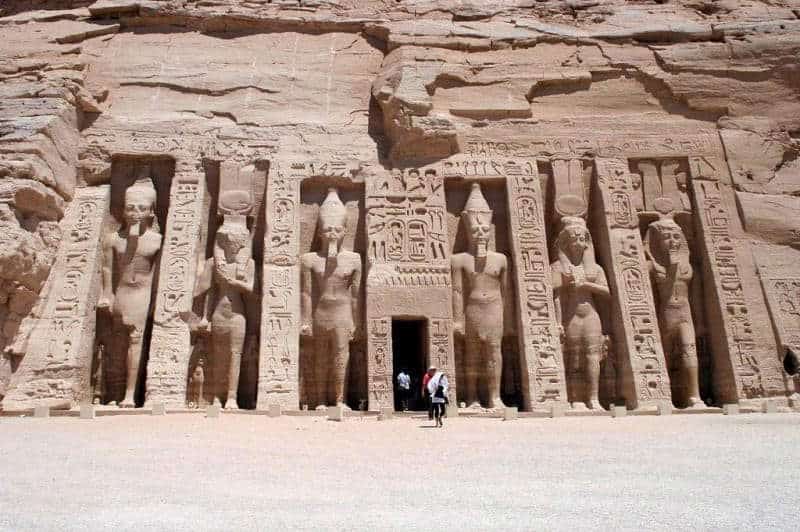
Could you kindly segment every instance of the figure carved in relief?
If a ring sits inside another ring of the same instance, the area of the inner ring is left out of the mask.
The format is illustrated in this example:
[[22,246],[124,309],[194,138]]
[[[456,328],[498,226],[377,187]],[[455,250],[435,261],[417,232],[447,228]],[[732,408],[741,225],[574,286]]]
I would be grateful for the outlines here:
[[346,371],[350,355],[350,343],[356,336],[361,319],[360,314],[360,291],[362,268],[360,254],[341,248],[345,235],[347,212],[335,188],[330,188],[319,212],[318,236],[321,242],[321,250],[303,254],[301,261],[301,335],[313,337],[313,354],[311,358],[311,381],[316,384],[316,390],[309,390],[309,396],[321,407],[328,404],[344,406]]
[[672,393],[678,401],[689,407],[701,404],[699,389],[698,364],[695,329],[693,324],[690,299],[691,282],[693,277],[693,269],[690,263],[690,255],[687,241],[682,228],[671,218],[665,217],[650,224],[645,239],[645,249],[653,282],[656,287],[659,321],[663,345],[670,370],[670,379],[677,393]]
[[206,311],[199,325],[200,330],[210,330],[209,354],[210,386],[216,404],[220,403],[226,408],[237,408],[237,397],[242,355],[244,348],[246,332],[246,297],[253,292],[255,276],[255,263],[252,257],[252,236],[247,228],[245,215],[225,215],[223,222],[217,231],[214,247],[214,256],[206,261],[198,280],[195,295],[201,295],[214,286],[213,293],[206,300]]
[[162,243],[162,237],[155,214],[156,192],[150,177],[142,177],[125,191],[124,200],[123,223],[121,229],[105,238],[103,244],[102,291],[97,308],[111,311],[115,330],[122,329],[127,336],[126,376],[126,389],[124,399],[119,403],[119,407],[135,407],[134,399],[140,362],[143,354],[143,337],[147,320],[151,310],[151,298],[154,268]]
[[604,338],[601,321],[597,308],[602,299],[609,295],[609,291],[605,272],[596,262],[591,236],[584,220],[579,217],[565,216],[562,220],[562,228],[556,240],[558,260],[551,264],[557,316],[562,325],[566,363],[568,397],[573,406],[582,403],[593,409],[601,409],[598,397],[600,373],[600,364],[603,352]]
[[503,365],[501,345],[504,334],[512,334],[510,313],[506,312],[505,305],[509,297],[507,259],[505,255],[488,249],[492,212],[481,191],[480,185],[476,183],[472,188],[462,214],[469,241],[469,251],[451,256],[451,267],[453,283],[453,309],[454,333],[464,339],[464,363],[463,380],[460,384],[464,402],[470,407],[479,407],[482,399],[487,408],[500,408],[504,406],[500,396]]
[[203,396],[203,391],[205,379],[204,359],[200,358],[197,362],[195,367],[190,377],[188,399],[189,405],[195,408],[199,408],[203,406],[204,397]]

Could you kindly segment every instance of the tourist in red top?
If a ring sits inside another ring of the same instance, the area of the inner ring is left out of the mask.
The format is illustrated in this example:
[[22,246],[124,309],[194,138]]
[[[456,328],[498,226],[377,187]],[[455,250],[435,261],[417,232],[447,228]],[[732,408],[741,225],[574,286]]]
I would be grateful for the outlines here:
[[431,378],[436,372],[436,368],[432,366],[429,367],[422,380],[422,396],[426,401],[428,409],[428,414],[429,420],[433,420],[433,406],[430,394],[428,390],[427,384]]

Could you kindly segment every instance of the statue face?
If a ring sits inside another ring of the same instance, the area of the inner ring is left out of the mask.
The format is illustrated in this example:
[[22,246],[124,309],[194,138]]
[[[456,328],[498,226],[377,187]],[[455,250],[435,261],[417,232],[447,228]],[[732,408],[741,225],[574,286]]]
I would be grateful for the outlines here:
[[345,230],[344,226],[339,224],[335,224],[323,223],[320,228],[320,233],[322,237],[326,242],[333,243],[338,243],[344,236]]
[[491,227],[487,216],[475,215],[470,215],[468,219],[469,221],[469,232],[471,243],[474,245],[484,244],[488,243],[489,238],[489,234]]
[[566,251],[574,257],[581,257],[588,247],[589,245],[589,236],[587,231],[581,228],[569,229],[568,232],[566,244]]
[[249,234],[234,232],[218,232],[218,242],[220,246],[224,251],[227,262],[235,262],[239,255],[241,250],[245,248],[248,244],[249,238]]
[[662,247],[666,252],[673,253],[679,252],[683,246],[683,242],[684,240],[682,230],[678,227],[662,227],[658,232]]
[[143,194],[139,194],[135,193],[126,194],[124,211],[123,215],[125,222],[129,225],[138,224],[151,219],[153,215],[153,202]]

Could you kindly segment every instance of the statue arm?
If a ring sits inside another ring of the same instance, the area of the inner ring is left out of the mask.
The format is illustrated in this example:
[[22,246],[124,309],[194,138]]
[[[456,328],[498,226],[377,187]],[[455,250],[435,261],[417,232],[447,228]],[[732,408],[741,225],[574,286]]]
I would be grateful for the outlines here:
[[101,280],[102,286],[100,299],[98,303],[98,307],[107,308],[111,306],[113,297],[112,287],[113,269],[113,235],[110,235],[102,241],[102,276]]
[[597,265],[597,268],[594,282],[588,282],[584,283],[584,286],[589,289],[592,293],[597,295],[608,296],[610,293],[605,273],[601,266]]
[[464,330],[463,288],[463,278],[461,269],[456,261],[451,261],[451,269],[453,296],[452,297],[454,331],[459,334],[463,334]]
[[354,331],[358,331],[362,322],[361,315],[361,306],[360,293],[362,270],[360,255],[356,260],[356,264],[354,269],[350,287],[351,295],[351,309],[354,322]]
[[246,293],[252,293],[254,287],[255,271],[255,263],[252,258],[247,261],[243,278],[238,277],[232,280],[232,282],[237,288]]
[[312,301],[312,274],[310,266],[303,259],[301,266],[301,334],[310,335],[312,330],[311,325]]
[[558,262],[551,264],[551,274],[554,302],[555,319],[560,331],[561,335],[563,335],[563,331],[562,312],[560,300],[561,290],[563,283],[563,278],[558,268]]
[[198,273],[194,291],[194,297],[198,297],[206,293],[211,288],[213,265],[213,258],[210,258],[203,261],[200,261],[198,265]]
[[509,283],[508,266],[506,255],[502,255],[503,264],[501,274],[501,283],[500,288],[504,309],[504,331],[506,336],[512,336],[516,334],[516,324],[514,319],[515,315],[514,311],[514,307],[512,303],[513,299],[511,292]]

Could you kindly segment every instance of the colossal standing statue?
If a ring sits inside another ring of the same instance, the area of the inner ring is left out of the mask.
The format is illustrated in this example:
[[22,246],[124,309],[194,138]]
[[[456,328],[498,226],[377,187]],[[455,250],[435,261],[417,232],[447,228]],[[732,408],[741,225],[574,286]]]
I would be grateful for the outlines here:
[[319,216],[318,235],[321,242],[321,250],[303,254],[301,260],[301,312],[302,318],[301,335],[313,337],[313,354],[311,358],[311,379],[316,388],[308,397],[316,397],[318,406],[329,404],[344,406],[346,373],[350,352],[349,342],[354,339],[361,321],[359,296],[362,269],[360,254],[342,249],[342,244],[345,234],[347,212],[335,188],[330,188],[320,209]]
[[454,333],[464,338],[464,382],[459,383],[464,400],[470,408],[479,407],[482,397],[487,408],[499,408],[504,405],[500,397],[500,386],[503,366],[502,351],[502,341],[504,333],[511,334],[512,327],[505,327],[510,320],[510,313],[505,311],[505,302],[509,296],[507,276],[508,269],[506,256],[488,249],[492,212],[481,191],[480,184],[474,183],[462,214],[469,241],[469,251],[451,256],[451,268],[453,283],[453,309]]
[[127,336],[126,376],[126,389],[124,399],[118,404],[122,407],[133,407],[140,362],[143,355],[143,337],[147,320],[151,310],[151,298],[154,268],[162,242],[162,237],[155,214],[156,192],[150,177],[139,179],[125,191],[124,200],[123,225],[121,229],[105,238],[103,244],[102,293],[97,305],[99,309],[111,310],[115,330],[124,330]]
[[689,407],[701,404],[699,388],[698,362],[694,327],[689,296],[693,274],[687,240],[680,226],[671,218],[665,217],[650,224],[645,237],[645,252],[647,256],[652,279],[657,291],[659,324],[671,380],[675,389],[673,395],[679,403]]
[[216,232],[213,257],[206,260],[202,273],[198,279],[195,295],[201,295],[209,290],[213,284],[214,289],[206,301],[206,311],[199,326],[200,330],[207,330],[210,321],[209,371],[211,375],[210,387],[216,404],[220,403],[226,408],[236,408],[242,355],[246,336],[246,297],[253,291],[255,276],[255,263],[252,257],[252,236],[247,228],[245,215],[225,215],[222,224]]
[[578,217],[566,216],[562,220],[562,228],[556,240],[558,260],[552,263],[553,287],[556,303],[556,311],[563,328],[566,363],[568,398],[575,405],[582,402],[592,409],[601,409],[598,397],[601,358],[603,350],[604,338],[601,321],[597,309],[598,303],[597,298],[610,295],[604,270],[596,262],[590,233],[584,220]]

